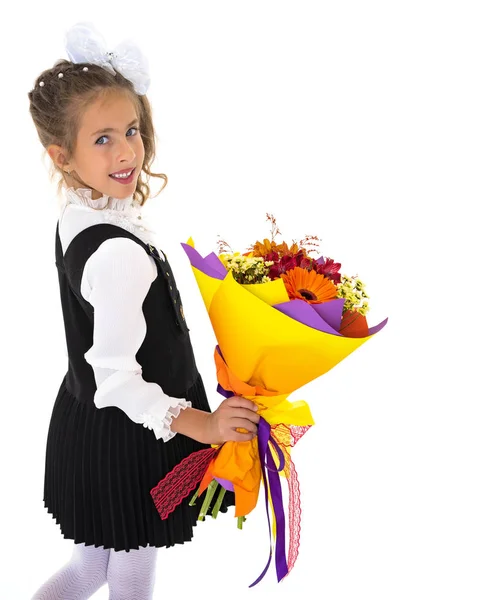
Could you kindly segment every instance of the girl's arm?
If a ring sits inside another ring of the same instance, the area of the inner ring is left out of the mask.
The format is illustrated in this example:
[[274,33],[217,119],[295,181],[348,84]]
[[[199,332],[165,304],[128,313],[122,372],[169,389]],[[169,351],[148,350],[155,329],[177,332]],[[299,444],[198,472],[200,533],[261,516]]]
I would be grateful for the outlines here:
[[183,398],[177,398],[167,395],[158,384],[143,379],[141,366],[135,357],[146,335],[146,322],[141,308],[152,282],[157,276],[156,269],[141,246],[132,240],[122,237],[105,240],[87,261],[82,275],[81,294],[94,308],[93,346],[83,356],[92,367],[97,385],[94,401],[97,408],[116,406],[125,412],[130,419],[152,429],[157,439],[171,440],[177,432],[170,429],[172,419],[192,405]]
[[[238,396],[234,396],[223,401],[213,413],[208,413],[191,408],[184,409],[171,423],[171,429],[193,438],[205,444],[220,444],[227,441],[245,441],[253,439],[257,433],[257,424],[260,418],[257,412],[257,407],[251,400]],[[242,427],[242,432],[237,430]]]

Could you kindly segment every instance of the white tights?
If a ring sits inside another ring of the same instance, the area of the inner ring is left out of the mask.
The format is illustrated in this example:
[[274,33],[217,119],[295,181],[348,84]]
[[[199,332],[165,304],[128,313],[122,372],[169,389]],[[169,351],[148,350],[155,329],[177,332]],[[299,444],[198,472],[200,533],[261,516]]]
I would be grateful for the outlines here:
[[89,598],[106,583],[108,583],[109,595],[109,600],[152,600],[155,575],[157,552],[158,548],[150,546],[141,547],[137,550],[115,552],[113,549],[75,544],[71,559],[46,582],[34,595],[31,600],[83,600]]

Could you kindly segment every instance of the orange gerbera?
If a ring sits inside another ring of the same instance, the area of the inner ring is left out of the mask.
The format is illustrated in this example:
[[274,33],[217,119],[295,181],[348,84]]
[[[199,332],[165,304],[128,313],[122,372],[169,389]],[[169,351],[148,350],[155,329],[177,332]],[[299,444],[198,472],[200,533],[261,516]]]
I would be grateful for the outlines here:
[[284,282],[286,290],[290,299],[301,299],[313,304],[326,302],[337,297],[337,289],[333,282],[328,278],[321,274],[317,273],[313,270],[309,271],[300,267],[296,267],[280,275]]

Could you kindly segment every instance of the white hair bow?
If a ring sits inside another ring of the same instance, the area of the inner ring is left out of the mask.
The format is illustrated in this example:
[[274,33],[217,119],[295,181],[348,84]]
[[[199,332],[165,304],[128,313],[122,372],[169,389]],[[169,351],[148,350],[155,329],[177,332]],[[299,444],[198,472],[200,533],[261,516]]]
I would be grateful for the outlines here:
[[76,24],[68,30],[65,36],[65,48],[71,62],[78,63],[88,63],[95,64],[104,68],[114,75],[116,71],[132,82],[137,95],[145,95],[150,84],[149,67],[147,59],[133,40],[125,40],[115,47],[112,51],[108,51],[103,37],[91,22],[81,22]]

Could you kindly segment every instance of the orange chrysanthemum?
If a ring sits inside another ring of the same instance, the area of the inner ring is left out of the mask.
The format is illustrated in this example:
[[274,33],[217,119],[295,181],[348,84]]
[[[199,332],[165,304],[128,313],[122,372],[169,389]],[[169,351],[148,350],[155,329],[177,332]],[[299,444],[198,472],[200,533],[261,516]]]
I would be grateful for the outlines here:
[[313,304],[326,302],[337,297],[337,288],[331,280],[323,275],[317,273],[313,270],[309,271],[300,267],[294,267],[294,268],[280,275],[284,282],[286,290],[290,299],[301,299]]

